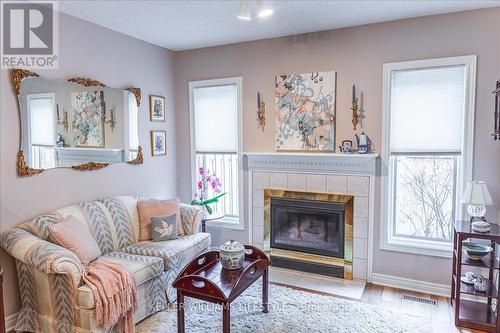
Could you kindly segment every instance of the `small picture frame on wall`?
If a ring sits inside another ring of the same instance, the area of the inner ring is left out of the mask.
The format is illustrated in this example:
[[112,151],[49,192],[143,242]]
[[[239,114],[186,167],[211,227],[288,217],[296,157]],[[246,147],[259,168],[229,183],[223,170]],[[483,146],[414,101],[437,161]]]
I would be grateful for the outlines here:
[[150,120],[154,122],[164,122],[166,119],[166,104],[165,97],[161,96],[150,95]]
[[167,151],[166,144],[167,146],[166,139],[166,131],[162,130],[151,130],[151,152],[153,157],[155,156],[159,156],[166,155],[166,149]]

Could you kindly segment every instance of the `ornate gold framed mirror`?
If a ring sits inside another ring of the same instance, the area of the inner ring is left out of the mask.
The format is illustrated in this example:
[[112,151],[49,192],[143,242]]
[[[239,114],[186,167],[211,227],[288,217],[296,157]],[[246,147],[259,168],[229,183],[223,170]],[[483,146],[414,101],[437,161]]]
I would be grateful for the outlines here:
[[54,168],[71,168],[77,170],[93,170],[105,167],[112,163],[126,162],[130,164],[143,164],[143,156],[138,136],[138,114],[141,101],[141,90],[137,88],[113,89],[98,81],[79,77],[66,80],[56,80],[43,78],[36,73],[21,69],[11,69],[12,85],[17,96],[21,130],[20,147],[17,158],[17,173],[20,177],[33,175]]

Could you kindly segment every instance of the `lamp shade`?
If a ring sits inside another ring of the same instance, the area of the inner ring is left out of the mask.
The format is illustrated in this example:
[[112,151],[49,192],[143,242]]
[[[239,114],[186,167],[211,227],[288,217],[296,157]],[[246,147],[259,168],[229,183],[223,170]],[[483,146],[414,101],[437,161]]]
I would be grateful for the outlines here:
[[493,201],[490,194],[484,181],[472,181],[469,182],[462,198],[462,203],[485,206],[489,206],[493,205]]

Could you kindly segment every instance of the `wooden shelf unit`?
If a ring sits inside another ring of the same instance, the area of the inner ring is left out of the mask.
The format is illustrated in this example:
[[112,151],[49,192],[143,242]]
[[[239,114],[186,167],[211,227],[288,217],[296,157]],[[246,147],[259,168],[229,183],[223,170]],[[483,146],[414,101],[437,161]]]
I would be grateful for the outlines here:
[[[454,224],[452,278],[451,299],[450,299],[455,311],[455,325],[457,326],[481,330],[488,332],[500,333],[500,318],[498,315],[500,307],[500,294],[498,289],[493,280],[495,270],[500,272],[500,263],[495,254],[496,244],[500,244],[500,227],[492,223],[491,228],[490,233],[479,233],[472,231],[470,222],[466,221],[461,221]],[[462,274],[462,266],[467,266],[483,268],[488,270],[488,274],[487,278],[488,288],[486,292],[477,292],[472,285],[466,284],[460,281]],[[462,248],[462,242],[468,239],[478,239],[489,240],[494,251],[480,260],[476,260],[469,258]],[[462,294],[472,295],[487,302],[482,302],[478,300],[467,300],[461,299]],[[492,299],[496,299],[496,305],[494,310],[492,304]]]

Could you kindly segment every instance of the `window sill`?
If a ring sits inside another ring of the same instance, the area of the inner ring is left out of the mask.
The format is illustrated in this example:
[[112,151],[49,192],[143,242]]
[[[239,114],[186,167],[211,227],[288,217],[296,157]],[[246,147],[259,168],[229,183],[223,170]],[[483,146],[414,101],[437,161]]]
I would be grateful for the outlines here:
[[398,252],[408,253],[417,255],[447,258],[452,258],[452,251],[453,247],[451,242],[449,243],[442,243],[430,241],[422,240],[418,240],[401,237],[392,237],[390,240],[381,244],[381,250],[393,251]]
[[225,217],[219,220],[217,220],[211,221],[206,223],[206,228],[214,228],[240,230],[244,230],[244,227],[241,222],[239,218],[233,217]]

